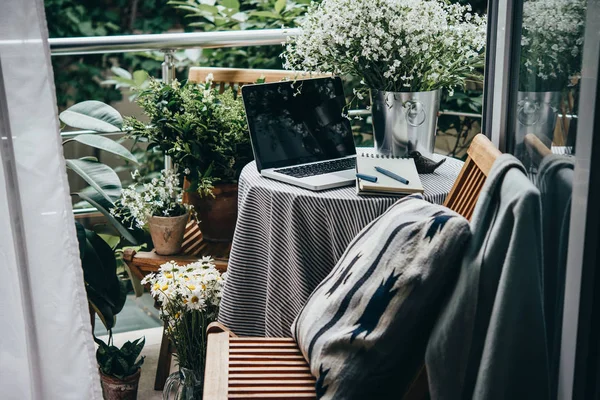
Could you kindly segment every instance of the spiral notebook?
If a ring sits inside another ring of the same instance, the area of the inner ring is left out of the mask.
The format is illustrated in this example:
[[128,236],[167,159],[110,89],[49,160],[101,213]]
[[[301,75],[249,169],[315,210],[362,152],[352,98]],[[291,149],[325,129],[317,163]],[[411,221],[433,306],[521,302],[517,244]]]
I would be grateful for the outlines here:
[[[369,175],[377,177],[377,182],[371,182],[363,179],[357,178],[357,194],[362,195],[394,195],[401,196],[416,193],[423,193],[424,189],[421,182],[413,159],[381,155],[370,149],[363,149],[357,148],[356,169],[357,173]],[[376,171],[376,166],[392,172],[408,180],[408,185],[401,182]]]

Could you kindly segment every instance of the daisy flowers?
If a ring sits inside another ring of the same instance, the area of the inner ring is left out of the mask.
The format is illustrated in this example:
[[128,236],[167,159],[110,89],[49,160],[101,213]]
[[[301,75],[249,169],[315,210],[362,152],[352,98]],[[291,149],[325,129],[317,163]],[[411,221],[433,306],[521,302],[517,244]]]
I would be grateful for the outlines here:
[[152,295],[161,306],[161,318],[165,323],[165,331],[177,349],[177,357],[180,366],[199,372],[200,376],[204,376],[203,370],[206,353],[206,329],[209,323],[215,321],[217,317],[222,294],[222,289],[226,279],[226,273],[221,274],[216,268],[211,257],[204,257],[199,261],[185,265],[179,265],[174,260],[161,265],[157,273],[146,275],[141,284],[148,284]]

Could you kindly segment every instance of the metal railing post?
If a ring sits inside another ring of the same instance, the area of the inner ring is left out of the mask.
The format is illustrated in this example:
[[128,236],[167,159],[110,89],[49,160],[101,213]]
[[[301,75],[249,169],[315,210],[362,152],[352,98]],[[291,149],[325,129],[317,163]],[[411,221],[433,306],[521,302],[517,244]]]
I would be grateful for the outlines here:
[[[174,50],[170,49],[163,50],[164,54],[164,60],[162,64],[162,79],[164,84],[170,84],[175,78],[175,69],[174,58],[173,54]],[[164,168],[168,171],[173,170],[174,167],[173,162],[171,157],[164,153]]]

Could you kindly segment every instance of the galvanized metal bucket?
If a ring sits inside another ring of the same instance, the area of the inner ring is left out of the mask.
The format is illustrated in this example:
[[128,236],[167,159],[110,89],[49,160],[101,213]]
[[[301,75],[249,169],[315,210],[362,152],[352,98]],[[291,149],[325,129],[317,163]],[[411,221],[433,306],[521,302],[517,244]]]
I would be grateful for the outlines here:
[[441,90],[422,92],[390,92],[371,90],[373,130],[376,149],[382,154],[401,157],[414,150],[418,151],[427,156],[431,156],[434,151],[437,120],[440,104]]
[[527,158],[527,154],[524,143],[524,139],[527,134],[533,134],[539,138],[548,148],[551,148],[556,125],[561,96],[561,92],[523,92],[519,91],[517,99],[517,114],[515,130],[515,155],[523,161]]

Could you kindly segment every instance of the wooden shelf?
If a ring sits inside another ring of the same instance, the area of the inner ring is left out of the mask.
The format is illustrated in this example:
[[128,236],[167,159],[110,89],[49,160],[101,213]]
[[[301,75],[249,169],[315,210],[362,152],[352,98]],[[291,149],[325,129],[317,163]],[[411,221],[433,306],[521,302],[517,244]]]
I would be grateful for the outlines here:
[[126,249],[123,256],[124,261],[127,263],[132,273],[141,279],[150,273],[157,272],[160,266],[165,263],[173,260],[179,264],[187,264],[197,261],[205,256],[211,256],[217,269],[221,272],[225,272],[227,269],[228,260],[231,249],[231,242],[208,242],[203,240],[202,235],[196,222],[192,221],[187,224],[182,247],[182,253],[177,255],[164,256],[156,254],[155,250],[148,252],[137,252],[132,249]]

